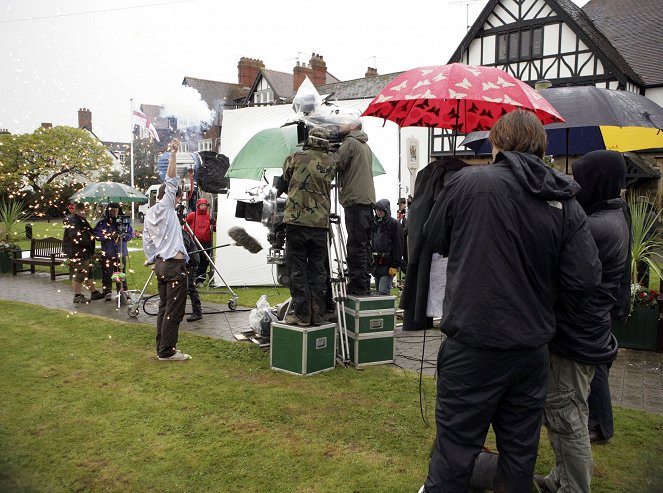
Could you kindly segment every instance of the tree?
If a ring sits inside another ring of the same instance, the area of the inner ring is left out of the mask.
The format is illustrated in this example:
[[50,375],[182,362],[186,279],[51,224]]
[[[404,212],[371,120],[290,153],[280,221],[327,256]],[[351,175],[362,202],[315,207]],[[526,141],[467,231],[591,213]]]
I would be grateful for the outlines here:
[[152,139],[136,139],[134,142],[134,181],[135,187],[143,191],[148,189],[151,185],[159,183],[159,177],[156,168],[156,163],[160,153],[158,152]]
[[45,208],[53,206],[52,202],[54,197],[60,202],[67,200],[58,193],[63,187],[86,183],[92,179],[103,180],[109,175],[112,162],[106,147],[85,130],[62,126],[49,128],[40,128],[31,134],[22,134],[16,135],[6,134],[0,135],[0,187],[7,191],[7,196],[25,199],[36,214]]

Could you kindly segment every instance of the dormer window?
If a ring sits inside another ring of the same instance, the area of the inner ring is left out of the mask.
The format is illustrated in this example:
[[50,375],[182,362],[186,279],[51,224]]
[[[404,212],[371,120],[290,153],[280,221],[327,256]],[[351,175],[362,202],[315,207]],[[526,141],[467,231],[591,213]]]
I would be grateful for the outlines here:
[[497,63],[506,63],[515,61],[532,59],[541,57],[543,48],[543,27],[532,28],[501,33],[497,35],[496,53]]

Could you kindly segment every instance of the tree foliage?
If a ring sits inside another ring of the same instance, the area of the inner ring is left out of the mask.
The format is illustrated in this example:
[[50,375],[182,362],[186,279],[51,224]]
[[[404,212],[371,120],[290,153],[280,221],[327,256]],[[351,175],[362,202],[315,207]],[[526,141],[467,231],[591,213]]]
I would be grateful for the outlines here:
[[40,128],[31,134],[7,135],[0,136],[0,167],[5,178],[13,179],[11,189],[17,193],[29,188],[38,193],[45,187],[60,179],[89,179],[109,173],[112,162],[105,146],[85,130],[62,126],[58,126],[51,128]]
[[85,130],[62,126],[49,128],[40,128],[31,134],[22,134],[16,135],[6,134],[0,135],[0,187],[5,190],[8,197],[24,199],[38,216],[40,211],[53,206],[52,200],[57,199],[60,203],[67,200],[58,192],[70,187],[79,188],[84,183],[94,180],[105,180],[109,173],[112,162],[105,146]]
[[159,183],[159,178],[156,169],[156,164],[159,154],[152,139],[136,139],[134,142],[134,181],[135,187],[143,191],[147,190],[150,186]]

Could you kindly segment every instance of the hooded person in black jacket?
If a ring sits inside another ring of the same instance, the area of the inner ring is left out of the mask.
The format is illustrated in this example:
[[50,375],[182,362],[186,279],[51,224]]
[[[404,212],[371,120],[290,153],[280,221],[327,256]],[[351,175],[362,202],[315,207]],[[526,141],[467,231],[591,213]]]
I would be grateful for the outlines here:
[[447,182],[424,227],[424,234],[434,251],[448,257],[447,282],[441,328],[447,337],[439,351],[436,414],[436,438],[427,480],[421,491],[431,493],[468,492],[474,460],[481,452],[490,424],[495,432],[499,454],[494,491],[531,492],[548,377],[548,344],[555,334],[554,305],[560,291],[573,292],[580,296],[592,291],[600,281],[600,267],[597,250],[586,223],[585,213],[574,198],[579,186],[569,178],[547,166],[542,160],[546,146],[546,131],[533,113],[518,110],[501,117],[489,132],[495,163],[487,166],[469,166],[460,170]]
[[626,167],[623,156],[619,152],[602,150],[588,153],[573,165],[574,178],[582,188],[576,198],[587,214],[587,222],[599,252],[602,269],[601,284],[590,296],[578,297],[575,293],[562,291],[556,307],[557,331],[549,344],[550,358],[549,384],[544,416],[544,421],[555,456],[555,465],[547,477],[536,477],[542,491],[567,492],[590,492],[593,464],[588,429],[588,398],[592,379],[597,365],[609,365],[617,356],[618,344],[611,332],[611,313],[617,312],[617,316],[627,313],[630,299],[630,216],[627,204],[619,197],[625,182]]
[[394,277],[397,273],[402,261],[402,232],[400,222],[391,216],[390,202],[386,199],[381,199],[376,202],[372,238],[373,258],[373,275],[375,279],[376,292],[381,295],[390,295]]

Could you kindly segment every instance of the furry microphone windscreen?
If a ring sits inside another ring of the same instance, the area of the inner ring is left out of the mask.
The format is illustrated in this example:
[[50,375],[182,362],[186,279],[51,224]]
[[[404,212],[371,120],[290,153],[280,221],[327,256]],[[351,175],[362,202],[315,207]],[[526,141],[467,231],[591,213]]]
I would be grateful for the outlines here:
[[261,251],[262,247],[258,241],[253,237],[243,228],[236,226],[228,229],[228,234],[232,240],[233,240],[240,246],[246,249],[251,253],[255,254]]

